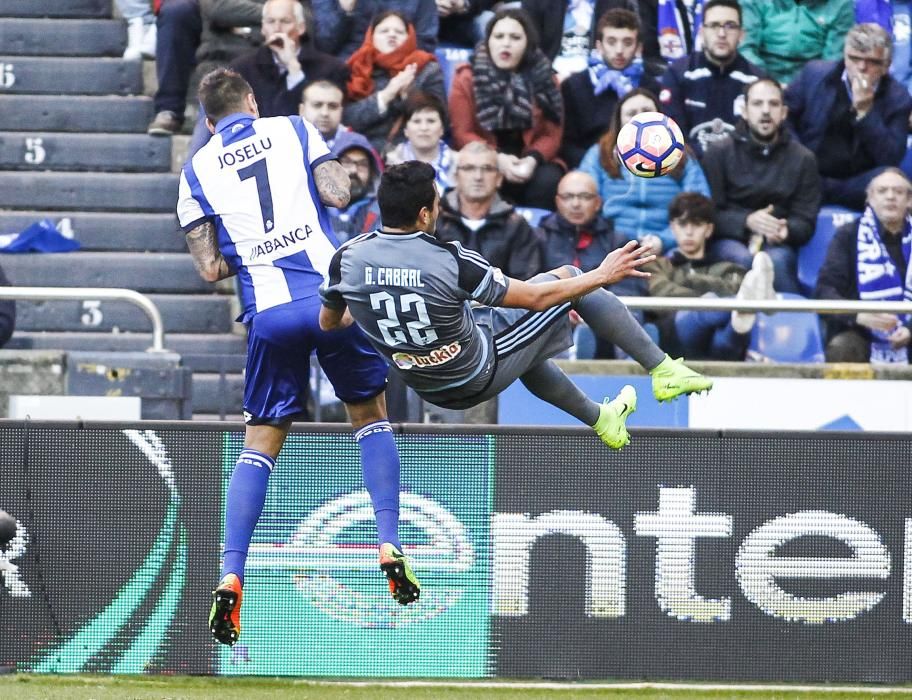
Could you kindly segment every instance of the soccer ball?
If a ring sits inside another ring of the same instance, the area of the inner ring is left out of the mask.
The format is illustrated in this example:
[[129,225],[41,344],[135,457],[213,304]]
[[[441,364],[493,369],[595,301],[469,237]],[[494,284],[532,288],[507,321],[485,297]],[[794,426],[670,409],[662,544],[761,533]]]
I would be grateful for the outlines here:
[[619,159],[630,172],[639,177],[652,178],[667,174],[677,166],[684,154],[684,144],[683,135],[678,125],[668,116],[658,112],[643,112],[633,117],[618,133],[616,148]]

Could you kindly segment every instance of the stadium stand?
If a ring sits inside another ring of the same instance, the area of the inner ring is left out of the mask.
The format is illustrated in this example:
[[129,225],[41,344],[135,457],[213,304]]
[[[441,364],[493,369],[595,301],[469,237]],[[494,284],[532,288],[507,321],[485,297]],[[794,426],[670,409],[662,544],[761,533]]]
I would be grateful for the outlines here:
[[798,260],[798,278],[803,292],[808,296],[812,295],[815,288],[819,271],[825,259],[830,242],[837,228],[858,218],[862,213],[838,206],[824,205],[819,211],[813,236],[807,243],[799,249]]
[[[790,363],[821,363],[825,361],[822,334],[818,314],[811,312],[793,312],[771,315],[763,313],[757,314],[757,319],[751,334],[751,338],[747,353],[747,360],[757,362]],[[787,293],[778,293],[777,298],[786,300],[791,299],[805,299],[802,295]]]
[[[45,217],[72,231],[83,248],[74,253],[1,255],[0,262],[14,285],[126,287],[148,294],[160,309],[165,327],[167,348],[182,355],[184,364],[192,368],[195,415],[236,413],[240,404],[245,341],[233,325],[234,295],[230,283],[216,292],[195,273],[174,215],[178,178],[172,170],[172,139],[145,135],[153,110],[141,62],[120,60],[127,39],[123,20],[112,18],[111,0],[45,0],[23,3],[13,0],[0,0],[0,157],[0,233],[14,233]],[[7,347],[118,352],[145,350],[149,345],[149,324],[142,311],[126,303],[88,301],[21,302],[18,328]]]

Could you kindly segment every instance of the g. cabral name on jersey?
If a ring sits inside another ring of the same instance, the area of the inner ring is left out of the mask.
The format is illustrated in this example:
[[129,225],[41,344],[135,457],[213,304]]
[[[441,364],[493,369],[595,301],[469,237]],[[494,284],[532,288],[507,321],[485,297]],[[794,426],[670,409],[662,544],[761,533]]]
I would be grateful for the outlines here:
[[365,284],[383,286],[391,286],[424,287],[421,278],[421,270],[413,268],[364,267],[364,278]]

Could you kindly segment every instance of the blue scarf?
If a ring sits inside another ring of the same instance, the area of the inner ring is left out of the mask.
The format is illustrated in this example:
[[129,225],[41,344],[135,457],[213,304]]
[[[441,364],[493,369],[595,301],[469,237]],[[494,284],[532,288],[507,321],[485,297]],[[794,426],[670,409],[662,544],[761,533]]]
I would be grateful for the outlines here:
[[[906,216],[902,238],[903,257],[906,262],[905,274],[901,276],[882,240],[879,231],[879,223],[872,208],[868,205],[860,221],[857,236],[857,281],[860,299],[866,301],[912,301],[912,265],[908,264],[912,247],[912,217]],[[872,339],[870,363],[874,364],[895,363],[909,363],[908,347],[893,349],[888,339],[891,332],[869,329]],[[909,314],[900,314],[898,323],[907,324],[910,318]]]
[[[438,157],[434,162],[430,163],[435,171],[435,181],[438,186],[440,192],[455,186],[455,183],[451,177],[455,155],[452,149],[441,139],[438,152]],[[403,151],[404,161],[413,160],[418,160],[418,159],[410,143],[407,139],[403,144]]]
[[637,58],[623,70],[612,69],[603,61],[602,57],[593,53],[588,60],[588,69],[595,96],[600,95],[610,88],[621,98],[639,85],[643,74],[643,66],[641,58]]
[[[659,0],[657,18],[658,39],[661,56],[669,63],[687,54],[692,48],[685,45],[685,38],[684,23],[688,18],[681,17],[676,7],[675,0]],[[702,22],[703,0],[694,0],[692,8],[693,18],[691,35],[694,43],[693,49],[699,48],[699,32]]]
[[877,23],[892,35],[893,29],[893,14],[890,0],[855,0],[855,16],[857,24],[864,23]]

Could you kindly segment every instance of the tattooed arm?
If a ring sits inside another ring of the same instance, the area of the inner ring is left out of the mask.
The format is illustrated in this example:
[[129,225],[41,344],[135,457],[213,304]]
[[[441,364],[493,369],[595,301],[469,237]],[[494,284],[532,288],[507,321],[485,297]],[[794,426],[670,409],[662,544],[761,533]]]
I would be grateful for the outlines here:
[[324,204],[339,208],[345,208],[350,203],[350,180],[348,174],[337,160],[328,160],[319,164],[314,170],[314,182]]
[[215,229],[212,223],[205,222],[186,233],[186,241],[195,266],[201,277],[208,282],[214,282],[232,276],[233,272],[219,250]]

